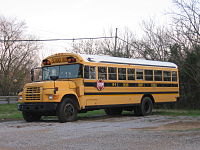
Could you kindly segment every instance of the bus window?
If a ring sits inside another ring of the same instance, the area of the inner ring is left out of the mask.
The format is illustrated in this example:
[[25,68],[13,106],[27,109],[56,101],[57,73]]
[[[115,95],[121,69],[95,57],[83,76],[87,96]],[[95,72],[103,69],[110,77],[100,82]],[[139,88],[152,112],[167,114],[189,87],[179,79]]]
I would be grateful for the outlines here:
[[107,80],[107,68],[105,67],[98,67],[98,79],[103,80]]
[[135,69],[132,69],[128,68],[128,80],[135,80]]
[[95,79],[96,77],[95,66],[85,66],[84,69],[84,78],[89,79]]
[[169,71],[163,71],[164,81],[171,81],[171,72]]
[[160,70],[154,70],[154,80],[157,81],[162,81],[162,71]]
[[145,70],[145,80],[149,81],[153,81],[153,70]]
[[116,68],[112,67],[108,67],[108,72],[109,80],[117,80],[117,77]]
[[176,71],[172,71],[172,81],[177,81],[177,72]]
[[118,79],[121,80],[126,80],[126,68],[118,68]]
[[143,80],[143,69],[136,69],[136,79],[139,80]]

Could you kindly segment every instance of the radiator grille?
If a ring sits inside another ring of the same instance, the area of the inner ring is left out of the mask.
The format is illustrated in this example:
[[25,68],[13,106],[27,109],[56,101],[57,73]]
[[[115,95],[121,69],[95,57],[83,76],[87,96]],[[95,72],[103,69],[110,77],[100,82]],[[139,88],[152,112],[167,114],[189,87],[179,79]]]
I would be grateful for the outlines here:
[[28,100],[38,100],[36,101],[40,100],[41,94],[41,92],[40,87],[28,87],[24,90],[26,91],[25,94],[25,99]]

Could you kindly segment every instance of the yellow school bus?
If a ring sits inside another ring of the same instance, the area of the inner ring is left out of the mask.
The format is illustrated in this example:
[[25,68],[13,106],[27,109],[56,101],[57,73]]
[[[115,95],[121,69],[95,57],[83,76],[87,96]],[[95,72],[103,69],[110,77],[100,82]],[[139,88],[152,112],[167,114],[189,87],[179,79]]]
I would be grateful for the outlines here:
[[[59,122],[65,122],[77,120],[77,113],[100,109],[104,109],[107,115],[120,115],[124,109],[125,110],[134,111],[135,114],[143,116],[152,114],[153,104],[158,103],[175,102],[179,96],[179,89],[178,68],[176,64],[168,62],[146,60],[140,59],[132,59],[115,57],[80,54],[68,53],[58,53],[44,59],[42,62],[41,68],[36,68],[31,71],[33,82],[25,85],[22,92],[19,93],[18,100],[19,101],[18,110],[22,111],[24,119],[28,122],[41,120],[41,116],[58,116]],[[38,75],[38,79],[36,81],[36,74]],[[35,70],[42,70],[39,73]]]

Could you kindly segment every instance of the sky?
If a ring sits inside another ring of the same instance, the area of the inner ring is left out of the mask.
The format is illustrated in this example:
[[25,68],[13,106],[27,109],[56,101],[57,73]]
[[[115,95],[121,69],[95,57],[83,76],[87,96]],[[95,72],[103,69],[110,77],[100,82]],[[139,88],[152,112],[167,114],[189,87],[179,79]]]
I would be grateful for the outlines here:
[[[137,35],[141,34],[141,24],[142,20],[147,20],[151,18],[155,19],[158,24],[166,24],[169,18],[166,13],[169,9],[173,7],[172,0],[5,0],[0,0],[0,15],[7,17],[13,17],[26,22],[27,26],[27,33],[32,34],[41,39],[64,38],[94,37],[103,36],[104,32],[109,30],[111,28],[113,29],[118,28],[118,31],[121,31],[127,28]],[[67,47],[67,42],[66,41],[62,42],[48,42],[44,43],[44,47],[42,57],[54,53],[61,52],[65,52]]]

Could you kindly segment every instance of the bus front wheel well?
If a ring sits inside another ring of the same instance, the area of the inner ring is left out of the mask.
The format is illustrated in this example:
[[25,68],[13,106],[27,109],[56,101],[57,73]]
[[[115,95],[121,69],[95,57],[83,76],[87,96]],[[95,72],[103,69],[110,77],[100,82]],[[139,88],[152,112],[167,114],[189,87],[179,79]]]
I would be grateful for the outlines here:
[[79,110],[80,110],[80,106],[78,100],[76,96],[72,94],[67,94],[63,96],[61,102],[66,98],[70,98],[74,100],[76,102],[78,109]]

